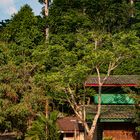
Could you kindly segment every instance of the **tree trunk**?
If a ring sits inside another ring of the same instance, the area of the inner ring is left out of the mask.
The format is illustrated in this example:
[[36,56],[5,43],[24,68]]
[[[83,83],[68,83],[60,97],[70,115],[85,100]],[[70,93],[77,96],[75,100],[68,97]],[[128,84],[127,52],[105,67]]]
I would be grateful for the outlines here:
[[97,50],[98,42],[98,40],[95,40],[95,48],[93,49]]
[[[46,99],[45,106],[45,114],[47,120],[49,116],[49,99]],[[45,6],[45,16],[47,17],[49,14],[49,0],[44,0]],[[46,26],[45,32],[46,40],[47,42],[49,35],[49,28]],[[46,123],[46,136],[48,133],[48,127]]]
[[48,99],[46,99],[45,108],[45,115],[47,119],[49,115],[49,103]]
[[[45,0],[45,16],[47,17],[49,14],[49,0]],[[46,40],[48,40],[49,34],[49,27],[46,26],[45,32],[46,38]]]
[[100,117],[101,109],[101,89],[102,87],[99,83],[98,96],[98,105],[97,112],[92,123],[92,125],[87,137],[87,140],[93,140],[94,134],[95,136],[95,131],[99,117]]
[[134,7],[133,9],[134,4],[134,0],[130,0],[131,8],[132,8],[131,11],[130,15],[131,13],[131,17],[134,17]]
[[48,40],[49,36],[49,29],[50,28],[46,27],[45,32],[46,40]]
[[[49,13],[49,0],[44,0],[45,6],[45,16],[47,17]],[[48,107],[49,109],[48,105],[49,107],[49,101],[50,100],[46,99],[45,108],[45,113],[47,119],[48,117],[49,111]],[[47,26],[45,30],[46,39],[47,41],[49,34],[49,28]]]
[[134,3],[134,0],[130,0],[131,5],[135,4]]
[[[45,114],[47,120],[49,116],[49,101],[50,100],[46,99],[45,106]],[[48,133],[48,127],[46,123],[46,136]]]
[[45,0],[45,16],[48,16],[49,14],[48,5],[49,7],[49,1],[47,0]]

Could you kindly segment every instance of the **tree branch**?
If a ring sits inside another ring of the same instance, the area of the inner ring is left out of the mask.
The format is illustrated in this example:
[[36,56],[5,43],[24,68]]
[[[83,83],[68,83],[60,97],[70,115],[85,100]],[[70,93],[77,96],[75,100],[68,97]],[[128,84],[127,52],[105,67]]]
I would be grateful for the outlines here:
[[88,134],[89,130],[89,128],[86,122],[82,117],[80,113],[79,115],[79,111],[78,113],[77,108],[75,108],[73,103],[71,102],[69,98],[68,99],[68,103],[69,101],[70,105],[75,113],[76,115],[83,124]]

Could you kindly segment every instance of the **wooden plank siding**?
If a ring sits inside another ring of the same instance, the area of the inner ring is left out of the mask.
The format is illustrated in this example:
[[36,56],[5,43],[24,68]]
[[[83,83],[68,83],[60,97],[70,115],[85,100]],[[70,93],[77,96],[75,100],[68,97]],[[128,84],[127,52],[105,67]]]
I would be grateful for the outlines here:
[[103,129],[103,138],[106,137],[112,137],[112,140],[140,140],[136,135],[135,129],[135,125],[131,123],[102,123]]

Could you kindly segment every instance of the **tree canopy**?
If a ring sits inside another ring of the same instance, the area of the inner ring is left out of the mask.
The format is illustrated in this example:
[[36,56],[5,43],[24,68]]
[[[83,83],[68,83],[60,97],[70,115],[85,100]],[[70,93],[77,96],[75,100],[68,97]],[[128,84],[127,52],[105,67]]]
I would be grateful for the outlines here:
[[38,112],[44,112],[45,108],[46,93],[45,86],[41,81],[37,81],[37,77],[39,77],[41,71],[43,74],[44,68],[38,62],[33,59],[33,53],[37,47],[39,45],[43,44],[44,36],[43,38],[43,33],[39,28],[39,24],[38,19],[33,13],[31,8],[27,4],[21,8],[19,12],[12,17],[10,21],[3,26],[2,30],[0,46],[1,51],[0,52],[1,61],[0,66],[1,64],[0,72],[1,70],[0,81],[0,121],[1,131],[16,131],[24,137],[24,133],[28,130],[27,129],[35,118]]
[[[140,16],[140,2],[135,2],[135,5],[131,5],[128,0],[53,0],[49,8],[49,14],[46,18],[44,13],[43,16],[35,16],[29,5],[24,5],[17,14],[13,15],[11,19],[0,23],[0,89],[0,131],[4,132],[5,130],[12,131],[16,131],[24,137],[28,138],[35,137],[40,139],[40,134],[47,140],[52,139],[52,135],[53,131],[57,135],[57,129],[55,124],[57,118],[57,114],[50,113],[48,118],[44,117],[46,106],[49,106],[50,112],[56,109],[63,113],[70,114],[75,114],[80,119],[89,135],[93,135],[93,126],[89,127],[86,121],[86,117],[83,111],[83,104],[89,104],[89,98],[93,96],[95,92],[93,89],[85,88],[84,83],[86,79],[91,75],[95,75],[99,77],[99,83],[100,87],[99,92],[99,98],[101,93],[101,87],[103,83],[100,80],[100,75],[105,75],[105,80],[111,74],[140,74],[139,68],[140,58],[140,38],[139,34]],[[45,41],[45,27],[49,28],[49,37],[47,41]],[[50,99],[50,105],[46,104],[46,99]],[[38,0],[43,4],[47,2],[44,0]],[[51,129],[47,132],[47,127]],[[93,124],[96,122],[93,118]],[[38,132],[35,136],[36,130]],[[57,139],[57,136],[53,139]]]

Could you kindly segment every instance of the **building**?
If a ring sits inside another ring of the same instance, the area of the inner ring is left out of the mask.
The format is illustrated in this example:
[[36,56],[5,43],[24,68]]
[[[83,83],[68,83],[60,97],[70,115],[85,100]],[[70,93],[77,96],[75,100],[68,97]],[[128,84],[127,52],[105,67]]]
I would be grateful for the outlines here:
[[[108,77],[108,78],[105,82],[102,87],[102,96],[101,94],[102,103],[101,114],[98,123],[96,132],[96,136],[94,136],[94,140],[140,140],[140,138],[137,134],[135,130],[135,126],[136,126],[133,122],[133,121],[135,117],[135,102],[131,95],[126,92],[124,92],[123,88],[125,87],[134,88],[139,85],[138,84],[140,79],[140,76],[136,75],[115,75]],[[63,135],[63,140],[83,140],[84,138],[84,128],[80,129],[79,124],[79,120],[75,118],[71,117],[67,117],[60,120],[59,119],[59,124],[61,132]],[[86,115],[89,122],[91,117],[92,119],[96,113],[97,109],[98,99],[98,94],[95,94],[93,98],[90,105],[85,105],[86,111]],[[98,78],[95,76],[90,76],[85,83],[86,88],[87,87],[92,87],[96,90],[98,90]],[[101,81],[103,78],[105,77],[101,77]]]
[[65,117],[58,120],[57,123],[59,127],[61,135],[61,140],[84,140],[84,128],[82,124],[77,117],[69,116],[71,117]]
[[[136,75],[115,75],[108,77],[108,78],[103,85],[102,89],[101,102],[102,105],[100,118],[98,122],[97,129],[97,140],[107,139],[114,140],[140,140],[140,136],[138,139],[138,137],[135,130],[135,125],[133,121],[135,117],[135,102],[133,98],[131,97],[134,95],[128,94],[130,93],[124,91],[124,87],[134,88],[139,85],[138,84],[140,79],[140,76]],[[87,115],[93,116],[95,113],[97,109],[98,100],[98,96],[96,94],[93,99],[94,105],[87,106],[86,113],[87,111]],[[86,82],[86,86],[94,87],[95,89],[98,88],[98,78],[93,76],[93,77],[88,78]],[[105,77],[101,77],[101,81],[103,78]]]

